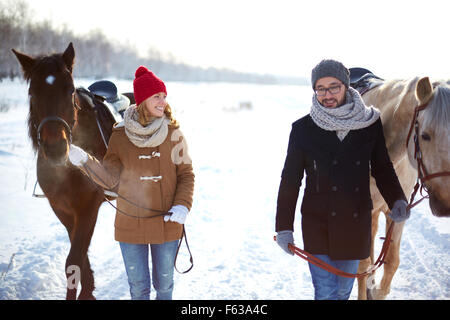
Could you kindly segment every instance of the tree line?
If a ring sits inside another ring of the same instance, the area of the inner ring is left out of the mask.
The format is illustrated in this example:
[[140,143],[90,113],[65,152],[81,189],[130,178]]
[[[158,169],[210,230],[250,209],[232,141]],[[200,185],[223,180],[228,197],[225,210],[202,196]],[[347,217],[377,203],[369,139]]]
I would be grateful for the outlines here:
[[27,3],[22,0],[7,0],[0,3],[0,79],[20,77],[21,71],[20,66],[12,52],[11,48],[33,55],[61,52],[73,41],[76,53],[76,64],[74,70],[74,77],[86,77],[98,79],[113,77],[123,79],[133,79],[136,66],[143,65],[151,66],[152,70],[162,78],[168,81],[214,81],[264,83],[296,83],[303,82],[303,79],[296,79],[278,78],[274,76],[239,72],[227,69],[211,68],[203,68],[179,62],[169,55],[165,55],[156,49],[150,49],[146,57],[139,56],[135,47],[129,43],[119,43],[110,41],[101,30],[93,30],[84,35],[76,35],[65,26],[56,29],[50,20],[46,20],[37,22],[32,20],[32,13]]

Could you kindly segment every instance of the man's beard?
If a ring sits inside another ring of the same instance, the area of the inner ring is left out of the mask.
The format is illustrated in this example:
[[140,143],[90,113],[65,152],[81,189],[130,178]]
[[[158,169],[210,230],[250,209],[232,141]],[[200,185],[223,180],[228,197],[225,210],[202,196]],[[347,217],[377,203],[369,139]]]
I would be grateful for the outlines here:
[[[336,108],[341,106],[344,105],[346,100],[344,95],[343,100],[339,102],[338,100],[334,98],[326,99],[322,100],[321,106],[327,107]],[[330,105],[333,105],[334,103],[335,105],[331,107]]]

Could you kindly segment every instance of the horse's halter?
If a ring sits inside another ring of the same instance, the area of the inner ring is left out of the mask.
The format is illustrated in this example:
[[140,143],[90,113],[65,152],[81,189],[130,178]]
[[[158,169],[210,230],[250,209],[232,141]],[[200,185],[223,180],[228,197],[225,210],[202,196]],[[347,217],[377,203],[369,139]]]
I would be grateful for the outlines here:
[[[72,142],[72,132],[73,124],[72,127],[62,118],[58,116],[46,116],[40,123],[37,127],[37,139],[38,145],[40,148],[42,142],[41,137],[41,131],[44,125],[49,122],[61,122],[63,125],[68,134],[69,140],[69,146]],[[78,105],[75,100],[75,91],[72,95],[72,105],[73,107],[78,109],[79,110],[81,109]]]
[[[424,189],[429,193],[424,183],[428,180],[439,177],[450,176],[450,171],[444,171],[436,173],[430,174],[429,175],[423,162],[423,156],[422,152],[420,148],[419,139],[419,125],[418,118],[419,112],[427,108],[429,103],[425,103],[425,104],[417,106],[414,111],[413,117],[408,133],[406,141],[406,147],[408,150],[409,141],[414,127],[414,158],[416,159],[417,163],[418,176],[417,181],[410,199],[410,208],[416,205],[424,199],[430,196],[423,196],[422,191]],[[418,200],[416,203],[412,204],[416,194],[419,189],[423,199]]]

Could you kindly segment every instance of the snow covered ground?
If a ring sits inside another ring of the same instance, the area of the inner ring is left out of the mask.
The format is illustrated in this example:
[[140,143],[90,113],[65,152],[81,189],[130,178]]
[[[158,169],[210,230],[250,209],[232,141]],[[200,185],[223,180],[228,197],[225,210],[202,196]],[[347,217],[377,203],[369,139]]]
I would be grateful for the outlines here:
[[[186,224],[187,235],[196,266],[186,275],[175,274],[174,299],[202,300],[207,299],[313,299],[313,291],[307,263],[297,257],[288,256],[273,242],[276,199],[291,123],[308,112],[312,93],[310,87],[290,86],[226,84],[190,84],[168,82],[169,102],[175,111],[188,142],[196,176],[194,204]],[[64,264],[69,248],[67,233],[50,208],[46,199],[31,197],[36,178],[35,167],[36,159],[27,136],[26,122],[28,107],[26,84],[17,80],[0,82],[0,106],[11,106],[9,110],[0,114],[0,201],[2,208],[0,215],[0,299],[65,299],[65,285]],[[437,219],[431,215],[427,201],[423,201],[413,212],[404,229],[401,251],[401,264],[394,278],[389,299],[450,299],[450,219]],[[129,299],[128,285],[119,247],[113,236],[114,209],[106,203],[101,207],[89,254],[95,275],[97,299]],[[188,265],[188,251],[183,245],[178,261],[180,270]],[[302,247],[299,212],[295,224],[296,245]],[[119,91],[132,91],[132,82],[117,80]],[[93,81],[78,79],[76,85],[88,86]],[[251,102],[252,110],[240,110],[239,105]],[[384,231],[384,219],[380,218],[380,237]],[[357,299],[357,287],[356,283],[350,299]],[[377,240],[376,255],[381,247],[381,240]],[[376,279],[382,278],[379,270]]]

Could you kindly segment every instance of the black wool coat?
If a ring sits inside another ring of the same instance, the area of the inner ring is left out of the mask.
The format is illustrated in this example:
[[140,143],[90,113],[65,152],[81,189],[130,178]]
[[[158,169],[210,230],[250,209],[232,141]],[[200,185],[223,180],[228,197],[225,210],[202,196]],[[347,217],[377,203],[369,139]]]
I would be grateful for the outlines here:
[[382,124],[380,119],[368,127],[350,131],[341,143],[335,131],[327,131],[317,126],[309,114],[293,123],[290,135],[287,155],[282,173],[277,202],[276,231],[294,230],[295,209],[304,172],[306,172],[306,185],[301,206],[303,243],[305,250],[313,254],[328,254],[333,260],[365,259],[370,255],[371,235],[371,211],[373,206],[370,194],[370,174],[375,178],[376,184],[390,209],[396,200],[406,198],[387,152]]

